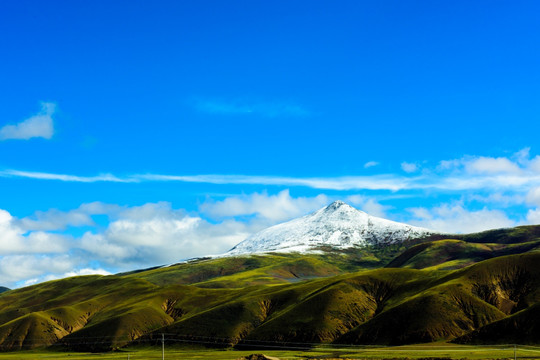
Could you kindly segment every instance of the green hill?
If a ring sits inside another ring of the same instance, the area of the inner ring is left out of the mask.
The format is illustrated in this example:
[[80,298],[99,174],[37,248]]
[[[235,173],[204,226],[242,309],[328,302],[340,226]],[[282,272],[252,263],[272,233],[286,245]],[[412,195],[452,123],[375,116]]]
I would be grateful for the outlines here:
[[430,268],[444,270],[458,269],[484,260],[507,255],[518,254],[540,249],[540,240],[529,241],[521,243],[513,243],[509,244],[501,243],[474,243],[461,240],[450,239],[440,240],[427,242],[416,245],[409,248],[390,262],[386,267],[398,267],[420,269]]
[[468,344],[488,344],[493,342],[493,339],[497,339],[498,342],[510,344],[538,344],[540,341],[540,322],[537,320],[540,319],[540,304],[536,303],[530,307],[505,318],[487,325],[481,328],[456,339],[454,342]]
[[[52,281],[0,294],[0,350],[13,350],[54,346],[93,351],[110,350],[133,344],[157,341],[163,332],[178,339],[217,346],[286,346],[290,343],[384,344],[389,345],[452,340],[464,343],[520,342],[540,343],[538,327],[532,319],[537,318],[540,301],[540,259],[538,227],[522,227],[462,236],[458,239],[428,239],[424,242],[334,252],[326,249],[319,254],[273,254],[198,260],[169,266],[110,276],[84,276]],[[488,240],[491,233],[498,242]]]

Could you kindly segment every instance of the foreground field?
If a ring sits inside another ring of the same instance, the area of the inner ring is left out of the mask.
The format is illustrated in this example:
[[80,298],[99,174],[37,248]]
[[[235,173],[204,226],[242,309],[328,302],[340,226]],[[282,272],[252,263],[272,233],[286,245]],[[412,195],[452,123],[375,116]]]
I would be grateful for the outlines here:
[[[269,358],[276,358],[281,360],[298,359],[448,359],[540,359],[540,347],[505,345],[483,346],[472,346],[441,343],[437,344],[415,345],[393,347],[371,347],[367,348],[351,347],[330,348],[321,347],[310,350],[303,349],[281,350],[260,350],[256,349],[248,350],[214,350],[203,348],[165,348],[165,359],[202,359],[225,360],[248,359],[251,354],[263,354]],[[126,349],[122,351],[103,353],[83,353],[40,351],[22,351],[10,353],[0,353],[0,359],[16,359],[27,360],[58,359],[80,360],[95,359],[104,360],[111,359],[127,359],[131,360],[144,359],[162,359],[162,349],[158,347],[139,349]]]

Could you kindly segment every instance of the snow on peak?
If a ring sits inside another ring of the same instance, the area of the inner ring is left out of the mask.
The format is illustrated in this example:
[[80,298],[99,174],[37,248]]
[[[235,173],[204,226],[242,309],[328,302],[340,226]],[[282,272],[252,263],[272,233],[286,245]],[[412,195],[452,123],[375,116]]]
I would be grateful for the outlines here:
[[327,212],[328,211],[333,211],[338,209],[342,206],[346,206],[350,208],[352,208],[351,206],[340,200],[337,200],[332,203],[325,208]]
[[267,228],[247,238],[225,254],[230,256],[244,254],[274,252],[308,252],[324,246],[328,246],[339,249],[361,246],[380,244],[389,244],[411,239],[418,238],[437,233],[430,230],[375,217],[358,210],[342,201],[336,201],[315,212],[299,218]]

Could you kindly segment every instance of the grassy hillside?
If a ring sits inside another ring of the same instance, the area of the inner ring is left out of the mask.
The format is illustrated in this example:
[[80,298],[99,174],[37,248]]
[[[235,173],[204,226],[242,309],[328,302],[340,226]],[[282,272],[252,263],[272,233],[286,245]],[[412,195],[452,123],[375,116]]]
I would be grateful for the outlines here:
[[456,343],[472,344],[488,344],[495,339],[502,343],[515,344],[538,344],[540,340],[540,303],[536,303],[530,307],[518,312],[513,315],[487,325],[481,328],[456,339],[455,340]]
[[451,239],[446,239],[418,244],[406,250],[385,266],[390,267],[398,267],[420,269],[433,269],[448,270],[461,268],[481,261],[497,257],[515,254],[520,254],[535,250],[540,250],[540,240],[512,244],[486,243],[474,243],[461,240]]
[[340,251],[330,251],[330,249],[321,249],[321,253],[305,255],[280,253],[209,259],[197,259],[189,262],[123,275],[129,278],[142,278],[156,285],[183,284],[195,285],[199,287],[241,287],[264,284],[285,284],[315,278],[326,277],[363,270],[379,268],[385,266],[396,256],[406,249],[404,244],[387,246],[349,249]]
[[454,238],[468,242],[481,243],[490,243],[509,244],[522,243],[540,240],[540,225],[533,226],[517,226],[519,227],[490,230],[478,233],[451,236]]
[[[322,343],[391,345],[453,340],[465,343],[502,342],[522,339],[530,343],[540,343],[539,328],[530,318],[537,318],[540,301],[540,243],[536,236],[537,227],[501,230],[515,237],[512,241],[485,242],[485,235],[471,235],[456,239],[439,239],[418,244],[403,244],[381,248],[357,249],[308,255],[276,254],[200,260],[171,266],[112,276],[83,276],[48,282],[0,294],[0,350],[32,349],[52,345],[87,351],[110,350],[132,344],[158,341],[163,332],[187,341],[218,346],[286,346],[291,343],[307,345]],[[506,333],[513,334],[511,338],[500,335]]]

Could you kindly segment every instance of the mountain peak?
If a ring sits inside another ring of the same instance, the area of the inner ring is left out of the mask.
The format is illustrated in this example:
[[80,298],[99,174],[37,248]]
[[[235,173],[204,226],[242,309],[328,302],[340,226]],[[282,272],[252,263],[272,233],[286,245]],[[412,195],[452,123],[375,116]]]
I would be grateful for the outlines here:
[[353,207],[340,200],[337,200],[332,203],[328,205],[325,209],[325,210],[330,211],[334,211],[344,206],[352,208]]
[[336,249],[342,249],[360,246],[389,244],[422,237],[437,233],[430,230],[375,217],[356,209],[342,201],[338,200],[319,210],[305,216],[263,230],[249,237],[230,250],[226,255],[234,255],[254,253],[277,252],[308,252],[329,246]]

